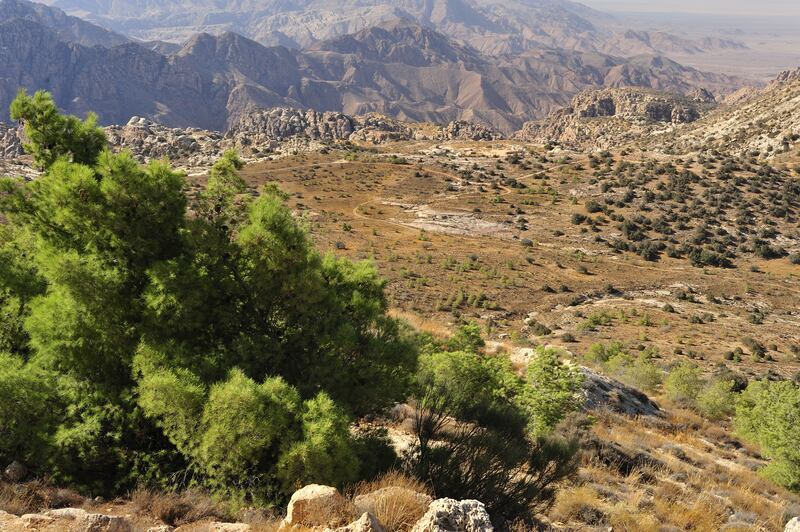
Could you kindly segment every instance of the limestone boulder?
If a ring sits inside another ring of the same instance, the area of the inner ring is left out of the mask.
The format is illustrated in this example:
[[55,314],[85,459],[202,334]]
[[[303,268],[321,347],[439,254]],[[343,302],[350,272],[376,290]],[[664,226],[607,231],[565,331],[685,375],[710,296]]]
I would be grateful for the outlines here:
[[493,532],[493,526],[488,513],[481,502],[473,500],[458,501],[446,498],[433,501],[425,515],[414,526],[411,532]]
[[285,527],[292,527],[298,525],[307,527],[324,526],[328,525],[330,521],[338,515],[345,503],[344,499],[337,489],[333,487],[313,484],[304,487],[293,494],[289,503],[284,523]]

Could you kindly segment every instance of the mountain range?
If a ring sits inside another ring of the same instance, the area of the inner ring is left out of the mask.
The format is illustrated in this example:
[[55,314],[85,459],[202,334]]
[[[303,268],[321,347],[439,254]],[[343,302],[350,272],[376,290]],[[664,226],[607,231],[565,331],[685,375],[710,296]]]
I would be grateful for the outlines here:
[[[445,123],[454,120],[470,120],[509,132],[566,104],[584,88],[634,86],[685,93],[700,86],[721,94],[745,84],[742,80],[687,68],[661,55],[616,56],[598,52],[538,45],[515,53],[493,55],[412,19],[394,18],[352,33],[315,41],[301,50],[291,46],[267,46],[231,31],[220,34],[199,33],[178,47],[159,41],[139,41],[68,15],[58,9],[21,0],[0,0],[0,64],[4,65],[0,85],[0,109],[5,110],[19,88],[50,90],[63,110],[80,115],[94,109],[103,123],[125,123],[131,115],[146,116],[168,125],[223,130],[240,117],[257,108],[288,107],[343,112],[354,115],[376,112],[405,120]],[[180,2],[101,2],[79,2],[82,9],[107,7],[109,13],[152,13]],[[429,17],[447,7],[442,14],[472,24],[481,13],[465,2],[427,2]],[[541,5],[566,6],[579,12],[587,8],[563,2],[547,2]],[[497,9],[509,9],[513,4],[486,4]],[[244,11],[249,2],[242,0],[236,4]],[[276,10],[280,2],[266,2]]]
[[349,34],[399,18],[415,22],[467,43],[485,54],[519,53],[545,46],[577,51],[625,55],[676,53],[689,54],[722,48],[741,47],[740,42],[718,39],[688,40],[662,32],[634,31],[624,27],[613,17],[575,2],[563,0],[185,0],[49,0],[51,4],[103,26],[140,39],[180,42],[199,32],[219,33],[233,31],[266,45],[280,45],[300,49],[321,41]]

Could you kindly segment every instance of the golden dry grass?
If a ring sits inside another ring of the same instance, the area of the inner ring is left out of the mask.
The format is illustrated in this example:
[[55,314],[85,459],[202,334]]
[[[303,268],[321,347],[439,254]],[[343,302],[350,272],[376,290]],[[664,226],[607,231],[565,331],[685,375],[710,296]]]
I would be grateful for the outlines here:
[[390,472],[372,482],[362,483],[356,487],[354,501],[357,513],[366,512],[372,513],[388,532],[404,532],[410,530],[413,526],[424,514],[427,510],[430,502],[429,489],[420,481],[398,472]]

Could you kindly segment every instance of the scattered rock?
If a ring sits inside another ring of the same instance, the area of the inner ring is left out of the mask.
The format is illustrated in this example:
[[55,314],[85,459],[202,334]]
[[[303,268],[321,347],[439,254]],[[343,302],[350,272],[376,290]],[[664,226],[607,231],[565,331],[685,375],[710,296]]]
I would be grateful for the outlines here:
[[451,499],[440,499],[433,502],[426,513],[418,523],[413,527],[412,532],[492,532],[493,528],[489,515],[482,503],[472,500],[458,501]]
[[385,530],[371,513],[365,512],[359,519],[348,525],[343,527],[338,528],[333,532],[385,532]]
[[788,522],[785,527],[784,532],[800,532],[800,517],[795,517]]
[[284,524],[290,527],[296,525],[309,526],[326,526],[343,505],[343,498],[335,487],[313,484],[305,487],[294,493],[290,500]]
[[20,129],[6,124],[0,123],[0,159],[4,158],[9,159],[17,158],[23,155],[24,151],[22,145],[22,137]]

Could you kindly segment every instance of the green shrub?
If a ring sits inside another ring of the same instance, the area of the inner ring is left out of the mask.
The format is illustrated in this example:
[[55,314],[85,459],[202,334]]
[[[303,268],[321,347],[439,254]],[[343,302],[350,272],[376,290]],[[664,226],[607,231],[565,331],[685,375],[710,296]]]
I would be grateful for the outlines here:
[[773,481],[792,490],[800,489],[800,427],[800,387],[788,381],[771,382],[767,381],[754,381],[749,384],[736,403],[735,428],[740,436],[759,445],[763,453],[772,460],[764,471],[765,475]]
[[704,387],[704,382],[701,376],[701,370],[697,365],[686,362],[683,362],[672,368],[669,372],[665,382],[665,391],[668,397],[673,401],[682,406],[691,407],[695,406],[697,397]]
[[47,448],[49,436],[56,425],[56,414],[60,399],[55,388],[52,375],[21,359],[6,353],[0,353],[0,421],[0,459],[5,463],[17,460],[33,464],[47,456]]
[[520,401],[529,418],[529,432],[536,436],[544,436],[550,434],[557,425],[571,412],[580,408],[583,398],[581,392],[584,376],[579,368],[562,361],[560,352],[554,349],[538,348],[527,370],[526,383]]
[[[107,150],[104,132],[92,121],[59,115],[51,97],[41,92],[33,97],[20,93],[11,112],[27,124],[30,151],[44,171],[35,181],[0,179],[0,346],[15,358],[1,359],[0,378],[5,405],[25,405],[0,432],[0,454],[26,459],[36,474],[49,474],[54,482],[113,496],[149,482],[163,486],[185,481],[241,497],[275,503],[300,481],[345,482],[358,470],[347,423],[352,417],[372,413],[408,397],[418,358],[413,332],[389,316],[384,283],[372,263],[355,263],[317,253],[307,232],[285,204],[286,195],[268,185],[257,198],[243,193],[248,189],[238,172],[243,163],[229,151],[212,167],[207,188],[188,200],[186,178],[161,161],[142,166],[128,153],[114,154]],[[15,417],[26,411],[38,420],[22,424]]]
[[734,381],[720,380],[717,379],[708,384],[697,398],[696,405],[699,412],[705,417],[712,420],[722,420],[727,418],[734,414],[736,396],[733,391],[734,387]]

